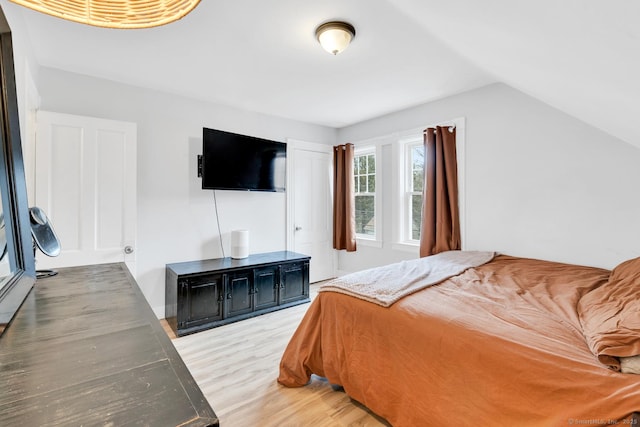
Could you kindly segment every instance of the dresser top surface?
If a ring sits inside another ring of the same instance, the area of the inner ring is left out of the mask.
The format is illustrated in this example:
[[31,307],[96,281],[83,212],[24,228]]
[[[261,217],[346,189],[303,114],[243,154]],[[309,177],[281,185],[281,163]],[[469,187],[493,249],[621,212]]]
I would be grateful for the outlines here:
[[125,424],[209,426],[218,425],[217,418],[135,283],[122,263],[60,269],[57,276],[38,280],[11,324],[0,339],[0,383],[12,385],[0,394],[0,425],[49,425],[56,426],[98,424],[121,425]]

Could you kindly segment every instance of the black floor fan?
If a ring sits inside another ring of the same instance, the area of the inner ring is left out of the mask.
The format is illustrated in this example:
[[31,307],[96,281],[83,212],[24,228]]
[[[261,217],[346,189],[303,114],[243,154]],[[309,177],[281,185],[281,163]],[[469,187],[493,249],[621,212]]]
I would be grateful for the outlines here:
[[[61,249],[60,242],[53,229],[51,222],[41,208],[34,206],[29,208],[31,231],[33,241],[34,259],[35,257],[36,248],[46,255],[52,257],[59,256]],[[51,270],[36,270],[36,278],[40,279],[57,275],[57,271]]]

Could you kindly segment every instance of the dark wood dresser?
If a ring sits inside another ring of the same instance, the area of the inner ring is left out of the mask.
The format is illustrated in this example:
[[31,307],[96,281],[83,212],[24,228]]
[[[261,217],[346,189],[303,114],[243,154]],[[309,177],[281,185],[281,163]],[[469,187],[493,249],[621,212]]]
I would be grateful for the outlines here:
[[218,419],[173,346],[124,264],[107,264],[60,269],[57,276],[38,280],[8,328],[0,338],[0,426],[77,426],[98,425],[121,426],[125,425],[148,426],[219,426]]

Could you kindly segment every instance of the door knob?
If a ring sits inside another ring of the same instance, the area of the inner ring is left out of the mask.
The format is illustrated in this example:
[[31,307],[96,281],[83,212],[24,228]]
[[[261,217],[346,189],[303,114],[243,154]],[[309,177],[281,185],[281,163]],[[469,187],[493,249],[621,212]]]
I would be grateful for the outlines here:
[[134,252],[134,248],[132,246],[128,245],[129,246],[125,246],[124,251],[125,254],[130,254]]
[[301,226],[296,226],[295,229],[295,231],[299,231],[303,229],[302,228]]

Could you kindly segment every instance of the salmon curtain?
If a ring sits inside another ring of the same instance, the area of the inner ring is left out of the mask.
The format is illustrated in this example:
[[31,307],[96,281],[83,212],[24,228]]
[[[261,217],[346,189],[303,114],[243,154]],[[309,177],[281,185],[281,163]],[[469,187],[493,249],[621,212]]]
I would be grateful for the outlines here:
[[333,215],[333,247],[338,250],[345,249],[349,252],[356,251],[355,220],[354,179],[354,148],[353,144],[342,145],[334,146],[334,192]]
[[423,257],[449,250],[461,249],[458,195],[456,149],[456,127],[438,127],[426,129],[424,135],[425,157],[425,184],[423,188],[422,218],[420,244],[420,256]]

